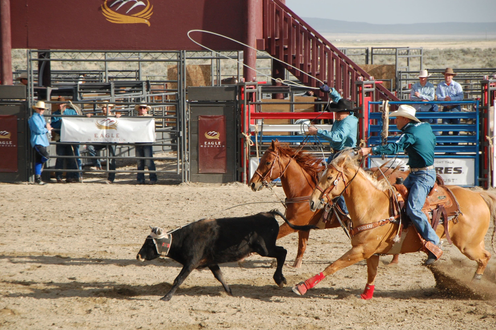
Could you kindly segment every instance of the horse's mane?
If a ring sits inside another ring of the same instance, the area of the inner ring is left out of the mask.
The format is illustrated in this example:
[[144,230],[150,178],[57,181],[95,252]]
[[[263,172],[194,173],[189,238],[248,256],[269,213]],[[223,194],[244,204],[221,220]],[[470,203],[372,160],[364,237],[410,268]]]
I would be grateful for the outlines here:
[[280,154],[291,158],[298,163],[299,166],[311,176],[315,183],[319,182],[318,181],[318,173],[322,172],[326,168],[322,163],[322,159],[316,158],[309,154],[304,153],[302,150],[297,151],[292,148],[283,146],[279,146],[278,149]]
[[367,179],[379,190],[384,191],[388,189],[389,187],[388,183],[386,179],[377,180],[372,174],[366,171],[359,166],[360,158],[358,154],[354,152],[353,148],[347,148],[342,151],[332,160],[332,164],[339,168],[338,164],[342,163],[341,167],[345,167],[353,171],[357,171],[363,175]]

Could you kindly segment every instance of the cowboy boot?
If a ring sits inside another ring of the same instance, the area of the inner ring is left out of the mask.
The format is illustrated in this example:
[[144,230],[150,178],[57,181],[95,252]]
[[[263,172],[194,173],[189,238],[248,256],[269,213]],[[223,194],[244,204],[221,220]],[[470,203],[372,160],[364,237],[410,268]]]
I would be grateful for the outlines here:
[[44,185],[46,183],[42,181],[41,176],[42,175],[35,175],[35,183],[40,185]]

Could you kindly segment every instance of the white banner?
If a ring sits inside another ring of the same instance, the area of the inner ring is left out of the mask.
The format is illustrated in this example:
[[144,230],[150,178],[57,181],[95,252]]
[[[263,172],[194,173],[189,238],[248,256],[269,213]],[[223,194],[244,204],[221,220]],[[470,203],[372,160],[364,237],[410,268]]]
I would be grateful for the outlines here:
[[155,142],[155,122],[154,118],[147,117],[141,118],[118,118],[114,117],[100,118],[76,118],[62,117],[61,136],[61,142],[98,143],[147,143]]
[[[475,158],[435,158],[434,163],[436,171],[443,179],[446,185],[475,186]],[[406,158],[396,158],[394,165],[391,165],[391,161],[386,167],[392,166],[393,168],[400,164],[403,165],[399,168],[405,170],[409,169]],[[383,160],[379,157],[372,157],[371,167],[379,166],[389,160],[392,160],[387,158]]]

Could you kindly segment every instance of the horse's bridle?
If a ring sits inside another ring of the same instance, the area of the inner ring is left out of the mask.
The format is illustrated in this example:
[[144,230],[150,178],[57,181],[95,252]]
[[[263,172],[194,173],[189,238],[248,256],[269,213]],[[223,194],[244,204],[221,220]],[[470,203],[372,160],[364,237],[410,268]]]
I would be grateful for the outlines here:
[[321,193],[321,202],[324,203],[324,198],[327,198],[327,203],[332,204],[332,199],[329,197],[329,193],[336,187],[340,180],[340,178],[342,179],[344,184],[345,184],[345,188],[343,190],[339,195],[341,196],[345,190],[346,190],[347,186],[343,169],[337,168],[334,164],[330,163],[327,168],[327,171],[331,166],[333,167],[338,171],[338,175],[336,177],[334,181],[330,186],[325,189],[321,188],[319,184],[316,185],[315,189],[319,190]]
[[[258,169],[254,172],[259,176],[260,176],[262,183],[263,186],[268,186],[269,184],[267,177],[271,180],[270,178],[272,175],[273,170],[276,163],[276,160],[274,160],[270,168],[265,175],[262,175]],[[266,151],[268,152],[276,157],[278,163],[281,170],[284,167],[282,166],[279,154],[273,151],[269,150]],[[288,163],[284,169],[280,171],[280,173],[279,177],[282,177],[288,168],[290,164],[293,159],[291,156],[288,162]]]

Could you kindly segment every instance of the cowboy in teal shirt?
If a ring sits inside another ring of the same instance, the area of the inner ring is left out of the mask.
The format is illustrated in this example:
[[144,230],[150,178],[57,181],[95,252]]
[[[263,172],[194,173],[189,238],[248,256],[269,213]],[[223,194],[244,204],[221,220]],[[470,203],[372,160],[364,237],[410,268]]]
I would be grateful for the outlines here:
[[[409,105],[401,105],[397,111],[391,113],[389,117],[397,117],[396,125],[403,133],[396,142],[392,142],[382,146],[378,146],[371,148],[362,148],[361,153],[364,157],[370,153],[384,155],[382,154],[392,155],[405,151],[409,157],[408,164],[410,167],[410,173],[403,183],[409,190],[408,200],[406,202],[406,211],[408,216],[412,221],[420,235],[427,241],[431,242],[432,244],[439,245],[439,238],[427,219],[426,215],[421,211],[428,194],[434,185],[436,178],[436,173],[433,165],[434,161],[434,151],[436,142],[436,138],[431,128],[429,123],[422,123],[415,117],[416,109]],[[429,265],[435,262],[442,253],[439,249],[438,258],[431,252],[428,253],[428,258],[424,265]]]
[[[316,128],[315,126],[309,126],[307,134],[310,135],[316,135],[323,138],[329,142],[334,152],[328,159],[327,162],[330,163],[337,152],[347,148],[355,148],[357,143],[358,118],[351,114],[355,110],[352,106],[352,102],[348,100],[344,100],[334,88],[330,89],[327,85],[323,85],[320,90],[328,93],[333,102],[329,107],[331,112],[336,112],[336,119],[334,122],[330,131]],[[348,212],[343,196],[340,196],[337,203],[346,215]]]

